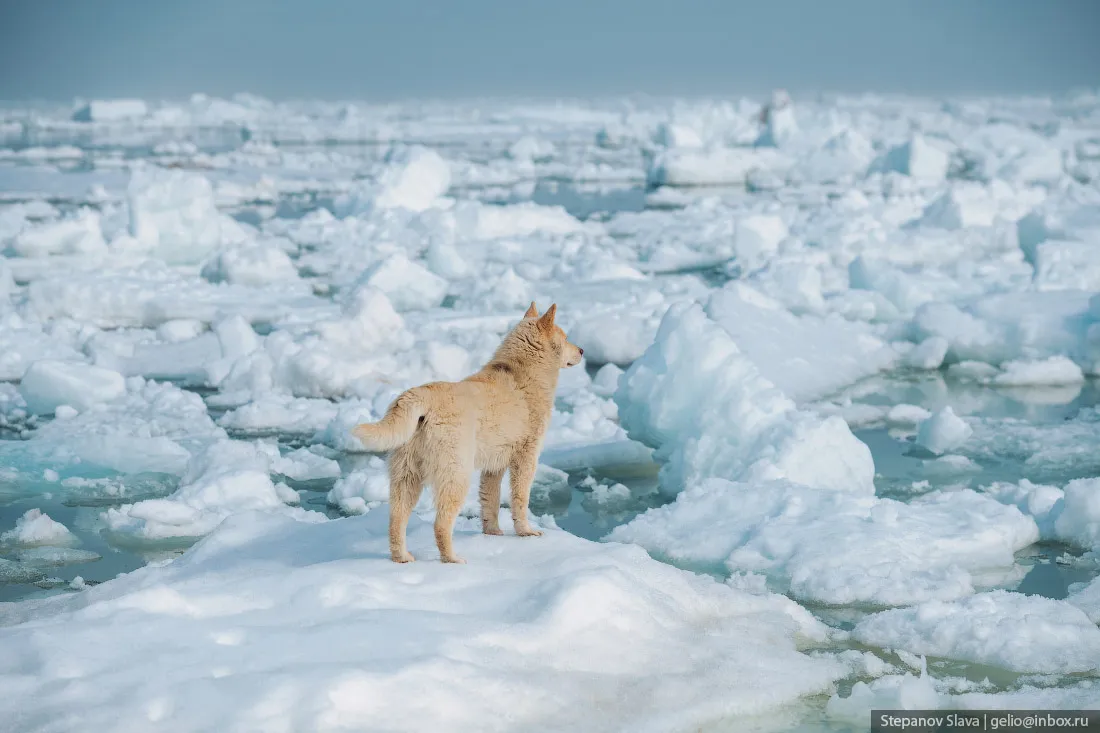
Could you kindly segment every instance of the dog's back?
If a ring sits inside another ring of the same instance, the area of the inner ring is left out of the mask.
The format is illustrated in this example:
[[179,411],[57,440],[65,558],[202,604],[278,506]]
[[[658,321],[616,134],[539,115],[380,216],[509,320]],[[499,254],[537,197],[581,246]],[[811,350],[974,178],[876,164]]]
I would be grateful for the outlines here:
[[[487,368],[462,381],[430,383],[404,392],[393,403],[379,422],[359,425],[352,432],[370,450],[381,452],[407,447],[412,459],[422,468],[425,476],[436,474],[429,466],[437,455],[470,464],[470,470],[500,469],[505,466],[516,445],[538,439],[551,411],[551,404],[533,405],[525,392],[519,389],[510,374]],[[455,450],[461,455],[441,456],[443,450]]]

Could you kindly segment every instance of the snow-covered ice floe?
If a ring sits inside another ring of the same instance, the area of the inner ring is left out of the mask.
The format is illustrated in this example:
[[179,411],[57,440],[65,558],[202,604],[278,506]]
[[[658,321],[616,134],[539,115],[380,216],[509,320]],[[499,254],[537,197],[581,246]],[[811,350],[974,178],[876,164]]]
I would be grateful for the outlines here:
[[[14,726],[26,729],[77,722],[98,729],[165,724],[184,730],[289,724],[299,729],[332,730],[363,726],[400,730],[512,730],[517,725],[585,728],[680,729],[768,713],[803,696],[824,693],[844,671],[839,663],[799,653],[799,645],[822,639],[824,628],[799,606],[780,596],[750,594],[651,560],[637,547],[591,543],[550,527],[540,541],[482,536],[472,524],[460,527],[455,541],[470,562],[459,575],[441,563],[421,562],[412,569],[390,563],[384,514],[319,524],[247,512],[231,519],[176,562],[138,571],[85,592],[3,610],[1,678],[7,691],[0,708]],[[426,560],[434,546],[430,524],[412,518],[409,547]],[[157,658],[158,675],[142,672],[150,658]],[[299,673],[306,658],[311,673]]]
[[757,365],[738,349],[730,334],[695,306],[670,310],[652,348],[623,375],[616,398],[629,435],[657,447],[656,456],[665,462],[661,475],[665,490],[677,495],[673,504],[651,510],[609,534],[611,540],[635,542],[672,560],[707,565],[724,564],[729,570],[763,572],[797,598],[831,604],[905,605],[927,599],[954,599],[974,592],[975,587],[1009,579],[1014,571],[1013,553],[1040,538],[1036,523],[1017,509],[972,491],[936,492],[910,504],[874,496],[874,465],[869,451],[837,416],[824,418],[800,408],[763,377]]

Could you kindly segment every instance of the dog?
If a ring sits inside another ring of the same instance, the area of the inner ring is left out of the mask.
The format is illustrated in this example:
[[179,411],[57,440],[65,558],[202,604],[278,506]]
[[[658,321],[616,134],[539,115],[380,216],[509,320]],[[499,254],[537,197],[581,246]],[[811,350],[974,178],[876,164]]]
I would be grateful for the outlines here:
[[452,545],[453,525],[464,502],[471,473],[481,470],[479,493],[483,533],[501,536],[498,518],[502,477],[510,470],[511,499],[510,508],[516,534],[522,537],[542,535],[527,520],[529,494],[544,436],[551,417],[559,370],[579,364],[584,350],[569,342],[564,331],[555,324],[556,303],[540,316],[533,302],[520,322],[508,334],[483,369],[459,382],[435,382],[411,389],[399,395],[379,422],[359,424],[351,432],[369,451],[389,451],[390,503],[389,541],[392,560],[401,564],[415,560],[406,547],[406,525],[426,482],[432,486],[436,515],[434,527],[436,543],[443,563],[465,563],[454,552]]

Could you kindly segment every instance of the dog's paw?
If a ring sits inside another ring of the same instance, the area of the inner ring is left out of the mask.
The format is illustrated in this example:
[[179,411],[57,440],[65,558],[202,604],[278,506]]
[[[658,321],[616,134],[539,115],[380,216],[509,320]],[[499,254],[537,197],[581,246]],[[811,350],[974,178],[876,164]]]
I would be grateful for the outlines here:
[[457,556],[444,557],[440,559],[445,563],[462,564],[466,564],[467,562],[464,558]]
[[406,563],[413,562],[415,559],[413,555],[406,551],[402,554],[392,554],[392,560],[397,563]]
[[487,535],[491,535],[498,536],[502,535],[503,533],[499,526],[493,527],[483,527],[483,533]]
[[517,526],[515,529],[517,536],[526,537],[530,536],[535,537],[542,536],[543,532],[532,528],[532,527],[528,525],[526,526]]

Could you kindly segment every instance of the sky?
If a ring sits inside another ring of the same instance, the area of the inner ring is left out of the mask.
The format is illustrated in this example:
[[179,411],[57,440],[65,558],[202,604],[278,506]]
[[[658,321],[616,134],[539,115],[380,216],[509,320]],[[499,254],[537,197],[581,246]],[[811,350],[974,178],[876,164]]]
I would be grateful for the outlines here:
[[223,95],[247,91],[276,99],[311,98],[379,101],[417,98],[508,97],[576,97],[635,94],[696,96],[758,94],[780,86],[793,92],[976,93],[1046,93],[1100,85],[1100,0],[616,0],[0,0],[0,100],[53,100],[134,96],[156,99],[182,98],[196,92]]

